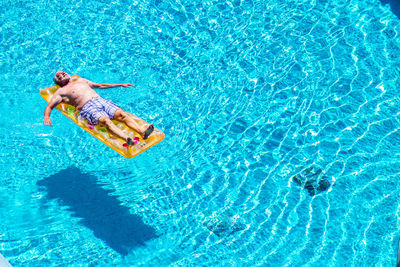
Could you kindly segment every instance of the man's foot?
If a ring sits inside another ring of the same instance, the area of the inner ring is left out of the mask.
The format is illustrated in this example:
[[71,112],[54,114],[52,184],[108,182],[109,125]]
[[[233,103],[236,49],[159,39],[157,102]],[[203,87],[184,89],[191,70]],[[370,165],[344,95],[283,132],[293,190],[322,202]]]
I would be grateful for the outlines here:
[[154,128],[153,124],[150,124],[146,131],[145,132],[143,138],[146,139],[149,137],[152,132],[153,132]]
[[129,136],[126,140],[126,141],[129,146],[134,144],[134,142]]

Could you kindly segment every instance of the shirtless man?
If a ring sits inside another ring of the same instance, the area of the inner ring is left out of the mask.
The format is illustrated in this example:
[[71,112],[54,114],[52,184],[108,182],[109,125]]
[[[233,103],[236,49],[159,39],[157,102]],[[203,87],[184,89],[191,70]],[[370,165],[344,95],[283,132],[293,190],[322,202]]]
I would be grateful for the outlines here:
[[130,117],[128,113],[123,110],[112,102],[103,99],[93,88],[99,88],[101,89],[121,86],[122,87],[130,88],[133,85],[128,83],[121,84],[95,83],[83,78],[79,78],[75,81],[72,81],[70,75],[63,71],[58,71],[54,77],[54,82],[61,87],[55,92],[45,110],[44,115],[44,124],[52,126],[52,122],[50,119],[50,114],[53,108],[57,106],[61,102],[67,103],[76,107],[76,110],[81,112],[80,115],[94,125],[99,123],[104,124],[107,129],[113,134],[125,140],[129,146],[130,145],[134,144],[133,140],[112,122],[111,119],[123,122],[130,128],[137,132],[145,139],[153,132],[154,128],[152,124],[146,129],[141,129],[139,125]]

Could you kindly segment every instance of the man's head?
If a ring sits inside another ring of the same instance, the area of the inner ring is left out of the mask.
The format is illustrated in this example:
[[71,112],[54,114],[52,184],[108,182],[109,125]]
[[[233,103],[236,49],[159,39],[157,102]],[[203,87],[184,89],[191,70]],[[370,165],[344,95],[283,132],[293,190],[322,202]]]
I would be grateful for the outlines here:
[[71,78],[66,72],[62,71],[58,71],[55,75],[53,79],[55,83],[56,84],[62,87],[69,83],[69,82]]

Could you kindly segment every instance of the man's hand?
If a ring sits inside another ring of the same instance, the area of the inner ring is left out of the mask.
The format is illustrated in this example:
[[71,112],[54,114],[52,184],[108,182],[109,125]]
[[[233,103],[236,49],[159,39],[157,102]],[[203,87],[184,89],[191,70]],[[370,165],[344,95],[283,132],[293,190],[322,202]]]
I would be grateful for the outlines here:
[[122,87],[129,88],[136,86],[135,85],[128,83],[123,84],[119,85]]
[[47,116],[45,116],[44,119],[44,124],[47,125],[52,126],[52,122],[50,118]]

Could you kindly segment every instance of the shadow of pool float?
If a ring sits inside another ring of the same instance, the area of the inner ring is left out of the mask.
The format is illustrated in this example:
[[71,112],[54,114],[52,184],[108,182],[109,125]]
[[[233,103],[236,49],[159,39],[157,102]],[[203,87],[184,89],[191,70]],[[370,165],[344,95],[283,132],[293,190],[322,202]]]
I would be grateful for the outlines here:
[[143,245],[147,241],[156,237],[156,230],[152,227],[145,224],[140,216],[136,214],[132,214],[129,208],[123,205],[114,194],[113,190],[107,190],[101,187],[97,182],[97,177],[88,173],[84,173],[79,169],[75,167],[70,167],[46,178],[37,182],[40,188],[45,194],[44,202],[55,199],[59,203],[58,205],[66,207],[72,212],[74,216],[81,219],[80,224],[92,230],[94,235],[105,242],[111,248],[122,255],[127,255],[131,249]]

